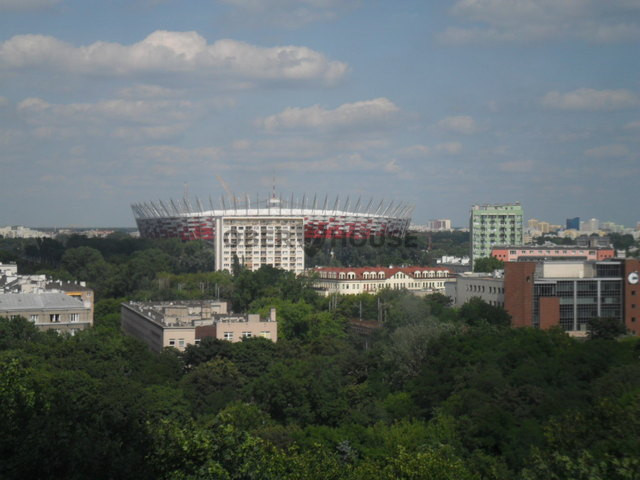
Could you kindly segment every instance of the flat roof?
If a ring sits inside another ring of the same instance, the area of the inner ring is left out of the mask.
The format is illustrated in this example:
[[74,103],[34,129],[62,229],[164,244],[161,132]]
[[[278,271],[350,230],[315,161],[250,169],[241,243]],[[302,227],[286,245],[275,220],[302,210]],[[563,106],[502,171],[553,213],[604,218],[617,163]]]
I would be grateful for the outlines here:
[[79,300],[62,293],[44,292],[46,293],[14,293],[0,294],[0,311],[12,311],[17,312],[38,309],[46,310],[69,309],[85,309],[84,304]]

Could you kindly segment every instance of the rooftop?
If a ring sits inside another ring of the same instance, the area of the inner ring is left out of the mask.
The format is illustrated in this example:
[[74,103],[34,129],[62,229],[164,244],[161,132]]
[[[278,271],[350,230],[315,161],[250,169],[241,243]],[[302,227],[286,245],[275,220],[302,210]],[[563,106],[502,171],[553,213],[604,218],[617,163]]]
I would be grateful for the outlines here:
[[188,327],[210,325],[214,323],[228,322],[275,321],[275,317],[263,319],[257,314],[237,314],[227,312],[227,301],[203,300],[196,300],[192,301],[150,302],[132,302],[121,305],[143,315],[150,320],[165,327]]
[[444,272],[451,276],[455,274],[450,268],[444,267],[420,266],[394,267],[381,267],[378,266],[374,267],[357,267],[353,268],[349,267],[317,267],[312,270],[316,272],[346,273],[354,273],[357,279],[363,279],[363,273],[378,273],[382,272],[387,279],[400,272],[416,278],[416,274],[421,274],[425,272]]
[[47,310],[85,308],[83,303],[79,300],[62,293],[55,293],[48,292],[44,293],[14,293],[0,294],[0,311],[7,312],[19,312],[21,311],[46,309]]

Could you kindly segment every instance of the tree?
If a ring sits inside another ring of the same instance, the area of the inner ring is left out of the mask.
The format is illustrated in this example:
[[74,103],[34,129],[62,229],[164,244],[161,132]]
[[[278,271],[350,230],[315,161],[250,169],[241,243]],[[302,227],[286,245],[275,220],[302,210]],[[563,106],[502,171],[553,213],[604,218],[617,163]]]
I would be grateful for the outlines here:
[[511,317],[503,308],[491,305],[478,297],[473,297],[462,306],[459,310],[459,318],[470,325],[475,326],[485,323],[498,326],[510,326],[511,322]]
[[183,377],[181,384],[187,398],[191,403],[195,415],[203,415],[216,412],[232,401],[239,399],[239,391],[245,380],[231,360],[221,358],[216,358],[196,367]]
[[594,317],[588,321],[588,334],[590,339],[602,339],[611,340],[626,333],[626,328],[623,322],[617,319],[611,318]]
[[496,270],[504,269],[504,263],[496,258],[491,256],[489,257],[485,257],[474,260],[474,265],[473,272],[479,272],[490,273]]
[[107,276],[109,266],[105,261],[101,253],[96,249],[89,247],[79,247],[66,250],[62,258],[62,267],[78,279],[92,282],[100,280]]

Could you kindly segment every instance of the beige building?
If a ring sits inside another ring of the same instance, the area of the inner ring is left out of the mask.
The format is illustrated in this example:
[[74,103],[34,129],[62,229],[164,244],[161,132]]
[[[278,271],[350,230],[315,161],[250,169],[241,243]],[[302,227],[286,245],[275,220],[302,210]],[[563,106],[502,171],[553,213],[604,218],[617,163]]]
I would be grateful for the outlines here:
[[71,282],[56,280],[52,280],[45,275],[26,275],[18,274],[16,263],[4,264],[0,263],[0,293],[20,293],[24,294],[57,293],[62,293],[81,301],[85,307],[90,308],[90,313],[91,323],[93,323],[94,309],[94,297],[92,289],[87,287],[85,282]]
[[361,267],[357,268],[341,267],[318,267],[308,272],[316,277],[313,286],[327,296],[333,294],[353,295],[363,293],[376,293],[384,289],[405,289],[419,294],[444,293],[445,281],[455,281],[455,274],[451,269],[444,267],[413,267]]
[[452,299],[452,305],[456,307],[460,307],[473,298],[478,297],[493,306],[504,307],[504,279],[502,274],[497,272],[493,274],[479,273],[472,273],[468,272],[458,276],[456,282],[446,282],[445,294]]
[[60,292],[45,292],[43,293],[12,293],[0,294],[0,316],[11,318],[23,317],[32,322],[41,330],[54,330],[60,333],[68,333],[73,335],[79,331],[90,327],[93,323],[92,307],[87,305],[81,300]]
[[277,341],[277,329],[276,310],[272,309],[268,318],[262,318],[257,314],[234,314],[228,312],[226,302],[206,300],[202,301],[152,302],[130,302],[121,305],[121,325],[124,332],[144,342],[154,351],[160,351],[166,347],[173,347],[183,351],[188,345],[198,344],[202,338],[209,337],[236,342],[240,341],[244,338],[259,337],[267,338],[275,342]]

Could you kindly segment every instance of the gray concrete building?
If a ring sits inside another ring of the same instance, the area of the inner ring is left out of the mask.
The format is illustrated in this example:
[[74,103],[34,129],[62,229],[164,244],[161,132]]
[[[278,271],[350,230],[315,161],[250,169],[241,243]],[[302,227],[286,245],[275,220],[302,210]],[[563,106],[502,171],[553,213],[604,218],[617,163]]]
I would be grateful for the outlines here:
[[456,282],[447,282],[445,285],[445,295],[449,296],[452,300],[452,305],[458,308],[476,296],[493,306],[504,307],[504,279],[502,273],[497,270],[494,274],[480,273],[466,273],[458,276]]

